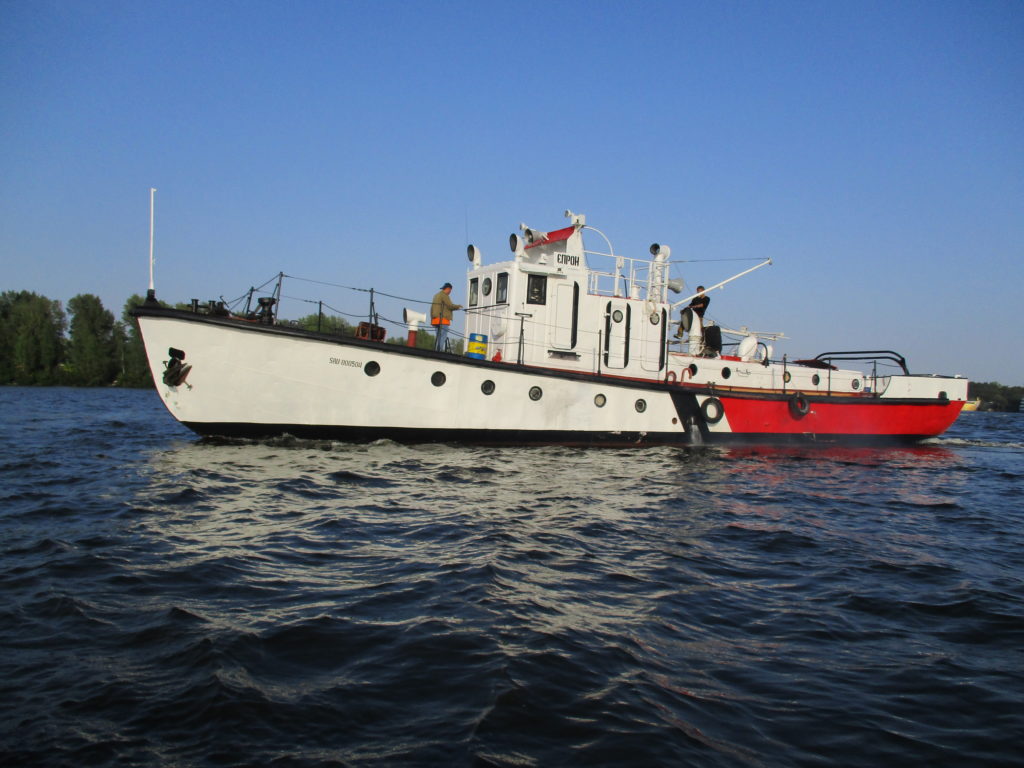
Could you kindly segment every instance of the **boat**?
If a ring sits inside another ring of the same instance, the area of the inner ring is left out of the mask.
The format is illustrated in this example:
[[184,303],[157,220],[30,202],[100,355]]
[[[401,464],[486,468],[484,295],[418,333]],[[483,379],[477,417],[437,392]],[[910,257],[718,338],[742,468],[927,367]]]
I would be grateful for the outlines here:
[[980,409],[982,402],[981,398],[977,398],[974,400],[965,402],[962,408],[962,412],[970,412],[977,411]]
[[[683,281],[670,278],[671,248],[655,242],[641,258],[617,255],[603,232],[587,224],[585,215],[565,211],[569,224],[547,232],[522,225],[509,239],[511,253],[506,259],[486,264],[478,247],[468,246],[463,337],[469,341],[467,355],[409,346],[428,318],[409,308],[404,314],[409,344],[385,343],[383,330],[370,320],[351,337],[306,330],[278,318],[280,285],[236,315],[220,302],[193,302],[189,309],[170,309],[157,302],[151,279],[146,302],[135,310],[157,392],[173,417],[200,435],[260,439],[279,435],[348,441],[453,442],[512,445],[704,445],[750,443],[912,443],[941,435],[965,405],[968,381],[960,376],[911,373],[903,356],[890,350],[824,352],[810,359],[776,358],[773,347],[783,335],[722,327],[692,311]],[[715,290],[772,262],[765,260],[707,289]],[[607,250],[588,250],[583,236],[594,239]]]

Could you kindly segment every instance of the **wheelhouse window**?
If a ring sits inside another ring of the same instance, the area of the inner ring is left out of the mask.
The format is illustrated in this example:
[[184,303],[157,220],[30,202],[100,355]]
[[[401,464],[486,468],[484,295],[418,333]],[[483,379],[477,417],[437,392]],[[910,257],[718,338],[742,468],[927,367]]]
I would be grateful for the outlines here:
[[479,283],[478,278],[472,278],[470,281],[468,302],[469,306],[476,306],[478,303],[478,295]]
[[527,289],[527,304],[543,305],[546,304],[546,289],[547,277],[544,275],[529,275]]
[[508,273],[503,273],[497,274],[495,302],[498,304],[502,304],[507,303],[508,299],[507,295],[508,291]]

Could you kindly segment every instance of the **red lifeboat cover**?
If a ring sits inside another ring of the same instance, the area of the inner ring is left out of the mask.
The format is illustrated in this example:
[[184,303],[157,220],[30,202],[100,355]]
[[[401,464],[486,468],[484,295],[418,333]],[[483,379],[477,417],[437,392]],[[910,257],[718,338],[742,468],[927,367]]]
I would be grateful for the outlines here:
[[526,250],[535,247],[549,244],[567,240],[576,230],[575,226],[571,226],[566,228],[548,233],[547,237],[542,240],[534,242],[525,246]]

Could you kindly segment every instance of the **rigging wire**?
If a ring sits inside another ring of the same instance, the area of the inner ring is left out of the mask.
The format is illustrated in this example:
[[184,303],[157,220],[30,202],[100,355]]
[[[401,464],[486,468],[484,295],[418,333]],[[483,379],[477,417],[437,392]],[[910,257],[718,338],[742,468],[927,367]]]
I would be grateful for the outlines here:
[[366,312],[357,314],[345,312],[321,300],[316,300],[308,299],[292,296],[285,295],[281,298],[286,298],[290,300],[319,305],[324,308],[343,316],[355,318],[364,318],[367,316]]
[[324,281],[306,278],[285,274],[284,277],[291,279],[296,280],[366,293],[372,292],[376,295],[388,297],[393,299],[421,304],[429,304],[432,302],[423,300],[406,297],[390,294],[370,288],[362,288]]
[[[279,273],[257,287],[250,288],[234,301],[224,303],[232,307],[248,297],[279,279],[284,278],[320,285],[365,293],[420,305],[426,305],[432,302],[382,292],[371,288],[363,288],[282,273]],[[308,304],[317,304],[322,309],[326,309],[342,317],[360,319],[367,317],[366,312],[358,313],[345,312],[322,301],[281,294],[281,298]],[[391,333],[397,328],[399,333],[407,326],[407,322],[376,313],[375,322],[381,325],[392,326]],[[724,261],[754,261],[757,257],[744,257],[746,258],[673,260],[668,264],[696,263]],[[465,307],[464,312],[476,314],[489,314],[494,311],[501,309],[503,305]],[[531,320],[529,324],[542,331],[554,327],[550,324]],[[460,340],[466,340],[469,336],[452,328],[449,332],[450,336]],[[529,347],[544,348],[545,344],[524,339],[525,346]],[[600,332],[588,331],[580,329],[581,336],[600,337]],[[428,324],[421,329],[429,333],[433,330]]]

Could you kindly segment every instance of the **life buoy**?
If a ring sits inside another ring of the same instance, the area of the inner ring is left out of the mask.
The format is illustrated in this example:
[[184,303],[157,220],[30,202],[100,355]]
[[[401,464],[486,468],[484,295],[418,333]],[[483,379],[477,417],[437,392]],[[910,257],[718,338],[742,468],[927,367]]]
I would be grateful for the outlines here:
[[810,409],[810,404],[806,397],[800,394],[794,394],[789,400],[789,408],[791,413],[794,418],[801,418],[809,413]]
[[677,379],[676,372],[669,370],[666,376],[667,383],[675,383]]
[[707,424],[716,424],[724,417],[724,407],[720,400],[714,397],[709,397],[700,405],[701,414]]

